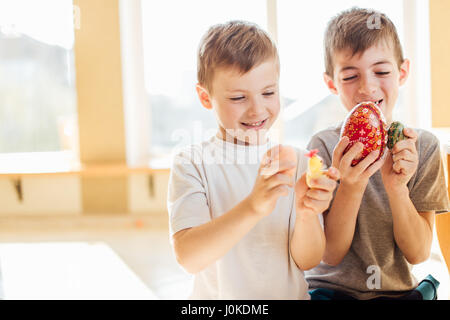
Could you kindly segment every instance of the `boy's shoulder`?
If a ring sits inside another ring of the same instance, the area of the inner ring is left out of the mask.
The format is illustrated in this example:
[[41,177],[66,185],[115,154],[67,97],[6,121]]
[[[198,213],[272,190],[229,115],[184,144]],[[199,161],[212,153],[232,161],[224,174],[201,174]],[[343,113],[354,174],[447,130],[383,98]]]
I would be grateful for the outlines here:
[[176,165],[185,164],[199,164],[204,162],[205,154],[205,150],[210,150],[213,144],[213,138],[197,143],[195,143],[179,147],[172,153],[172,166]]
[[337,138],[339,139],[341,128],[343,123],[341,122],[337,124],[332,126],[331,126],[316,133],[312,136],[311,140],[318,139],[325,140],[329,139],[333,139],[333,140]]
[[418,137],[418,140],[425,143],[434,144],[439,144],[439,139],[431,132],[425,129],[413,128],[413,130],[417,133]]
[[329,151],[334,149],[335,145],[339,142],[340,134],[342,123],[340,123],[333,126],[331,126],[314,134],[311,138],[308,144],[307,149],[314,149],[318,148],[320,149],[325,148]]
[[417,138],[416,147],[419,154],[419,160],[425,160],[431,157],[432,154],[436,153],[440,153],[441,149],[440,146],[440,142],[438,138],[431,132],[427,130],[423,129],[414,128],[413,130],[417,133]]

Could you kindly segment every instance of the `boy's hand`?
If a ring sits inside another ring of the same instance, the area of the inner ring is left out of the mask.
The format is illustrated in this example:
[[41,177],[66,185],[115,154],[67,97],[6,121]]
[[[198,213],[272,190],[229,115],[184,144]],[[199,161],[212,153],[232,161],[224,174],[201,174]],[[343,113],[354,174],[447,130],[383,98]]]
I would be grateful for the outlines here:
[[417,169],[418,165],[418,155],[416,147],[417,135],[413,129],[406,128],[402,131],[407,139],[397,142],[392,150],[387,155],[385,163],[382,168],[381,171],[383,182],[387,191],[395,189],[399,187],[406,186],[409,181]]
[[329,207],[331,200],[333,196],[333,192],[337,185],[336,181],[339,180],[340,175],[338,170],[332,166],[328,170],[325,175],[310,181],[311,187],[310,189],[306,183],[306,173],[302,175],[300,179],[296,182],[295,187],[296,201],[295,199],[296,207],[296,211],[298,215],[307,216],[314,216],[323,212]]
[[281,160],[275,163],[264,159],[260,166],[255,184],[251,193],[246,199],[252,210],[254,212],[262,217],[269,215],[274,209],[279,197],[289,195],[289,187],[293,187],[293,176],[281,172],[292,169],[297,167],[297,163],[291,161]]
[[357,190],[364,191],[369,179],[384,163],[385,156],[374,162],[379,155],[379,151],[373,151],[355,166],[351,167],[352,160],[358,156],[362,152],[364,145],[359,142],[355,143],[344,155],[345,148],[350,144],[348,137],[343,136],[336,146],[333,152],[332,166],[339,170],[341,177],[341,184],[348,186]]

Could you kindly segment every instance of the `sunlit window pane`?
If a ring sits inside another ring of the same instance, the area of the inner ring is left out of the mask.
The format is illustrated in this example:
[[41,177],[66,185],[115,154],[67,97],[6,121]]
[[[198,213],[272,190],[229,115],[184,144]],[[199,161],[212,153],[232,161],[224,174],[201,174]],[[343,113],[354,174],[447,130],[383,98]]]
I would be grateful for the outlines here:
[[0,153],[49,151],[58,151],[76,148],[77,129],[76,122],[76,95],[74,85],[74,59],[72,50],[74,41],[74,8],[71,0],[0,0]]

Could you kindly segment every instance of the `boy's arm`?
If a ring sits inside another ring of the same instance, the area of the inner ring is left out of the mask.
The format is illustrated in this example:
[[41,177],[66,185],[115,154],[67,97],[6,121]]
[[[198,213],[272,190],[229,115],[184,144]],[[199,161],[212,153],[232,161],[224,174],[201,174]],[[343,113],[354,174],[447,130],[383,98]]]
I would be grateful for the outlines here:
[[[259,171],[254,187],[250,195],[232,209],[219,217],[201,225],[194,227],[182,230],[174,234],[173,239],[174,250],[178,262],[184,269],[190,273],[197,273],[222,257],[254,227],[257,222],[265,216],[269,215],[274,209],[277,201],[280,196],[287,196],[289,192],[288,186],[294,186],[291,177],[280,173],[267,176],[261,173],[262,166]],[[280,162],[278,172],[297,167],[296,163],[284,162]]]
[[304,173],[296,184],[295,190],[296,194],[295,206],[296,210],[296,218],[290,248],[291,254],[297,266],[302,270],[308,270],[319,264],[323,256],[326,242],[324,233],[318,215],[328,208],[333,195],[333,192],[336,187],[336,182],[339,178],[339,172],[334,168],[330,168],[327,173],[329,177],[323,176],[318,179],[313,179],[311,182],[313,188],[309,189],[306,183],[306,176]]
[[350,166],[352,161],[362,150],[363,146],[360,142],[355,144],[344,154],[344,151],[349,143],[348,137],[343,137],[334,149],[332,162],[334,167],[338,168],[341,175],[341,179],[337,191],[330,209],[324,216],[324,226],[326,241],[326,246],[323,259],[326,264],[333,265],[338,265],[347,253],[353,240],[357,217],[363,196],[370,177],[382,166],[384,159],[380,159],[374,163],[374,161],[378,156],[378,151],[373,152],[354,167]]
[[190,273],[197,273],[226,254],[232,247],[248,233],[261,218],[251,207],[247,198],[228,212],[217,218],[209,222],[199,226],[179,231],[173,237],[174,250],[178,262],[184,269]]
[[385,163],[381,171],[384,185],[388,196],[393,218],[393,227],[395,240],[405,257],[412,264],[418,264],[428,259],[430,253],[433,235],[434,217],[434,212],[418,212],[411,200],[407,184],[417,169],[418,165],[418,155],[416,147],[417,135],[414,130],[405,128],[404,133],[408,139],[399,141],[388,155]]
[[405,257],[410,264],[417,264],[427,260],[430,254],[433,236],[434,216],[434,211],[418,213],[409,196],[409,190],[406,188],[388,192],[389,203],[391,208],[393,219],[393,228],[395,241]]

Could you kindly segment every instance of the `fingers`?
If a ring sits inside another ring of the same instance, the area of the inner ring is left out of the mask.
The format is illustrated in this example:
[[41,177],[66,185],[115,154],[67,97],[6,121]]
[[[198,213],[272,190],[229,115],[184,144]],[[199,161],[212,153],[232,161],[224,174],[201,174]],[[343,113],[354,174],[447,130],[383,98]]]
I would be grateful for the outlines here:
[[340,174],[339,170],[334,167],[330,167],[327,171],[326,174],[330,179],[337,181],[340,179]]
[[339,171],[332,167],[328,170],[327,175],[311,180],[311,188],[308,187],[306,183],[306,174],[303,174],[301,178],[297,182],[295,186],[295,191],[297,202],[298,209],[311,211],[311,213],[317,213],[322,212],[328,207],[333,195],[333,192],[336,186],[336,181],[339,177]]
[[281,185],[285,185],[289,187],[293,187],[293,177],[290,176],[285,174],[279,173],[277,173],[269,178],[265,181],[266,187],[266,189],[272,189]]
[[410,128],[404,128],[403,133],[405,136],[412,140],[414,140],[414,144],[417,140],[418,136],[416,132],[414,130]]
[[264,156],[262,160],[262,161],[261,165],[264,166],[268,165],[269,163],[279,155],[280,151],[280,145],[277,145],[268,150]]
[[401,151],[406,149],[413,153],[416,153],[416,148],[414,139],[405,139],[407,140],[402,140],[396,143],[393,149],[392,148],[392,153],[395,154]]
[[323,200],[319,200],[313,199],[309,197],[306,197],[303,202],[304,207],[312,209],[313,212],[319,213],[324,211],[328,208],[329,204],[329,200],[331,200],[332,199]]
[[282,161],[274,160],[276,161],[272,161],[265,165],[261,165],[260,168],[260,175],[264,176],[266,179],[276,174],[284,171],[287,170],[296,168],[297,164],[297,163],[292,161],[286,160],[280,160]]
[[416,153],[416,144],[415,146],[418,137],[417,133],[412,129],[406,127],[403,131],[404,135],[408,138],[397,142],[392,150],[393,154],[395,154],[405,149],[409,150],[413,153]]
[[413,162],[403,160],[399,160],[393,163],[393,169],[396,173],[401,174],[407,174],[415,171],[416,167],[415,163]]
[[408,139],[402,140],[396,143],[392,151],[392,163],[393,161],[392,169],[398,174],[409,174],[415,171],[417,167],[418,158],[416,146],[417,137],[417,133],[413,130],[405,127],[404,131],[404,135],[408,137]]
[[311,211],[311,213],[320,213],[324,211],[328,208],[333,195],[332,192],[322,190],[318,189],[309,189],[303,198],[297,197],[298,201],[298,207],[303,210],[307,209]]
[[298,198],[301,198],[305,195],[309,188],[306,182],[306,173],[304,173],[297,181],[295,185],[295,192]]
[[335,167],[338,167],[344,152],[350,142],[348,137],[344,136],[345,137],[342,137],[334,149],[333,154],[333,164],[331,164]]
[[290,191],[289,187],[283,184],[275,187],[270,190],[271,194],[272,195],[276,197],[284,196],[288,196]]
[[357,174],[360,174],[364,172],[369,166],[373,164],[379,155],[380,154],[380,150],[375,150],[370,153],[354,167],[357,171]]
[[330,200],[332,196],[332,193],[329,191],[327,191],[319,189],[309,189],[306,193],[306,197],[312,199],[312,200],[325,201]]
[[364,146],[361,142],[357,142],[349,149],[345,155],[341,158],[340,165],[344,167],[350,167],[353,160],[353,159],[357,158],[359,154],[363,151]]
[[375,157],[376,158],[372,160],[373,163],[370,164],[368,168],[366,168],[364,174],[363,173],[364,178],[368,179],[369,178],[377,171],[383,166],[387,158],[386,153],[387,155],[387,151],[381,158],[374,162],[373,161],[377,158]]
[[408,149],[404,149],[404,150],[398,152],[392,155],[394,163],[400,160],[408,161],[411,162],[415,162],[417,158],[415,154],[413,153]]
[[310,180],[310,185],[311,189],[319,189],[324,190],[329,192],[334,190],[335,189],[337,184],[336,181],[326,176],[321,176],[321,177],[313,179]]

